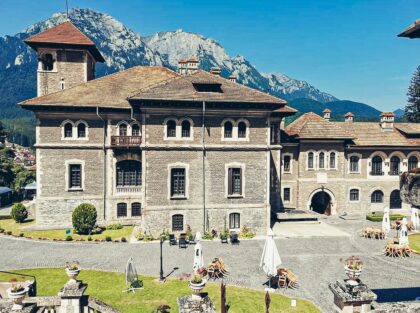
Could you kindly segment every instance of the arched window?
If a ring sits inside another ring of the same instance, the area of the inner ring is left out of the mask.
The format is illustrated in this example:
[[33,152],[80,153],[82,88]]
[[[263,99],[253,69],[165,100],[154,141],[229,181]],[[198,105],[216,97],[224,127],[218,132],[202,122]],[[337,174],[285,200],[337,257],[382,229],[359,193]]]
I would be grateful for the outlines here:
[[247,126],[245,122],[241,121],[240,123],[239,121],[238,128],[238,138],[246,138]]
[[320,152],[322,153],[319,153],[319,167],[320,169],[324,169],[325,165],[325,156],[324,152]]
[[72,123],[69,122],[64,125],[64,137],[67,138],[72,138],[73,134],[73,127]]
[[182,129],[181,135],[183,138],[187,138],[190,137],[190,130],[191,126],[189,121],[188,120],[184,120],[181,125],[181,131]]
[[313,169],[314,167],[314,154],[313,152],[309,152],[308,155],[308,169]]
[[140,128],[138,124],[133,124],[131,130],[132,128],[132,136],[140,136]]
[[379,156],[375,156],[372,158],[371,175],[373,175],[378,176],[383,175],[382,166],[382,161],[383,161],[381,157]]
[[173,120],[169,120],[167,123],[167,137],[176,137],[176,122]]
[[224,138],[232,138],[233,128],[232,122],[228,121],[224,123]]
[[229,216],[229,228],[232,229],[239,229],[240,227],[240,214],[238,213],[231,213]]
[[42,58],[42,70],[45,71],[52,71],[54,67],[54,62],[53,55],[49,53],[45,54],[44,54]]
[[377,190],[373,192],[371,196],[371,203],[383,203],[383,199],[384,195],[382,191],[381,190]]
[[331,152],[330,155],[329,166],[331,169],[335,169],[336,167],[336,156],[335,152]]
[[141,216],[141,203],[137,202],[133,203],[132,202],[131,209],[131,215],[132,217],[136,217]]
[[176,214],[172,216],[172,231],[183,231],[184,227],[184,218],[182,214]]
[[415,156],[411,156],[408,161],[408,170],[410,171],[418,167],[418,158]]
[[119,136],[127,136],[127,124],[123,123],[119,125]]
[[350,172],[355,173],[359,172],[359,157],[357,156],[351,156],[350,159]]
[[390,161],[390,175],[399,175],[400,173],[400,158],[396,156],[393,156]]
[[116,169],[117,175],[116,179],[116,183],[117,187],[132,186],[141,186],[141,178],[142,174],[141,169],[141,162],[134,160],[125,160],[117,162]]
[[117,206],[117,217],[127,217],[127,204],[125,203],[118,203]]
[[85,138],[86,136],[86,125],[83,123],[79,123],[77,127],[77,134],[78,138]]
[[400,192],[399,190],[395,190],[391,192],[390,197],[390,208],[393,209],[398,209],[402,208],[402,201],[400,197]]

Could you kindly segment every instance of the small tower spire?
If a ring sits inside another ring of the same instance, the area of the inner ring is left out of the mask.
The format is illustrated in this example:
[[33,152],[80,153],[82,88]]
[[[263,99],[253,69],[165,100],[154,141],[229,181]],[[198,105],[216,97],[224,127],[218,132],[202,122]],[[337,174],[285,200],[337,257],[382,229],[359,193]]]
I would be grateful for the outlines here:
[[69,13],[68,0],[66,0],[66,10],[67,20],[69,20]]

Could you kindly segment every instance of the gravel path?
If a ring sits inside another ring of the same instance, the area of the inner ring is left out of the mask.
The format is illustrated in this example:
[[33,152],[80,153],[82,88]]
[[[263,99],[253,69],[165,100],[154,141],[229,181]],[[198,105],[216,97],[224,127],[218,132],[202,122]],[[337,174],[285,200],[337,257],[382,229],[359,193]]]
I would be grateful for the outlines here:
[[[306,298],[314,302],[326,313],[335,312],[332,294],[328,288],[328,283],[345,278],[343,267],[339,260],[353,255],[359,256],[366,264],[361,278],[371,289],[409,288],[420,294],[420,257],[415,254],[412,258],[400,259],[387,258],[381,254],[386,241],[372,240],[359,237],[357,232],[370,222],[359,220],[351,220],[345,221],[338,218],[330,218],[325,222],[351,235],[349,236],[298,238],[280,238],[276,241],[284,266],[289,268],[300,277],[300,290],[277,291],[289,296]],[[79,260],[84,268],[119,271],[123,273],[127,259],[133,256],[139,274],[159,276],[159,243],[118,244],[114,243],[66,243],[42,242],[10,238],[2,236],[0,240],[0,270],[6,270],[24,268],[49,267],[62,267],[66,261]],[[264,244],[264,240],[243,240],[238,246],[222,245],[219,241],[203,242],[205,262],[210,262],[213,257],[222,257],[231,272],[228,282],[239,286],[264,289],[265,275],[259,268],[260,257]],[[192,271],[193,253],[193,246],[181,250],[176,246],[169,246],[167,241],[164,245],[164,270],[167,275],[174,267],[180,268],[171,275],[178,276]],[[305,224],[296,224],[296,227],[305,228]]]

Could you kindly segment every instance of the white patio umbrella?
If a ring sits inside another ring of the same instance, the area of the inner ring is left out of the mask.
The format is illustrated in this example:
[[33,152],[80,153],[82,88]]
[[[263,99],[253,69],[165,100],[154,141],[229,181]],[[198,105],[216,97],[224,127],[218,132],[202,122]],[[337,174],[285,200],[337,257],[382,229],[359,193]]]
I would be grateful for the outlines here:
[[266,240],[260,263],[260,266],[269,278],[269,286],[271,289],[271,277],[276,276],[277,274],[277,269],[282,263],[281,259],[276,246],[274,239],[274,234],[271,228],[268,229]]
[[389,209],[387,206],[384,210],[384,212],[382,224],[382,230],[386,232],[387,234],[389,233],[391,228],[390,223]]
[[403,218],[402,223],[402,225],[399,238],[399,244],[402,245],[408,245],[409,241],[408,240],[408,234],[407,223],[407,219],[405,218]]
[[415,230],[419,229],[420,225],[420,223],[419,210],[413,206],[411,208],[411,221],[413,224]]
[[193,270],[195,274],[198,270],[200,268],[204,266],[203,253],[202,249],[201,242],[200,243],[202,237],[200,232],[197,232],[195,238],[195,242],[196,242],[194,251],[194,261]]

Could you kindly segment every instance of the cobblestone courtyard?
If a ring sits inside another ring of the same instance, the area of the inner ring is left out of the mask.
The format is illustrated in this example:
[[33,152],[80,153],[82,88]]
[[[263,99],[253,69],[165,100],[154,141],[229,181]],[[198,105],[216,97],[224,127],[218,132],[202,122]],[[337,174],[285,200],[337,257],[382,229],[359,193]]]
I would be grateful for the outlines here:
[[[323,312],[334,312],[333,298],[327,284],[346,277],[340,260],[352,255],[358,256],[366,263],[361,279],[372,289],[382,296],[390,295],[391,289],[408,288],[397,293],[400,297],[409,294],[420,296],[420,258],[417,254],[405,259],[394,259],[383,256],[382,251],[386,241],[372,240],[359,237],[358,232],[362,227],[370,222],[359,220],[343,220],[339,218],[329,218],[326,223],[337,228],[351,236],[340,236],[293,238],[277,238],[276,241],[284,266],[289,268],[300,277],[300,290],[277,291],[292,297],[301,297],[311,300],[321,308]],[[110,270],[123,272],[127,259],[132,256],[135,261],[138,272],[142,274],[159,276],[159,243],[118,244],[112,243],[58,243],[33,241],[0,237],[0,270],[42,267],[62,267],[66,261],[77,260],[86,268]],[[214,257],[222,257],[227,264],[231,273],[228,282],[239,286],[264,289],[265,275],[258,267],[265,240],[255,240],[242,240],[239,246],[223,245],[219,241],[203,242],[203,247],[205,262],[209,262]],[[170,247],[166,241],[164,245],[164,270],[166,275],[175,267],[179,268],[171,276],[179,276],[192,271],[193,255],[193,246],[182,250],[175,246]],[[305,224],[295,224],[301,233]]]

